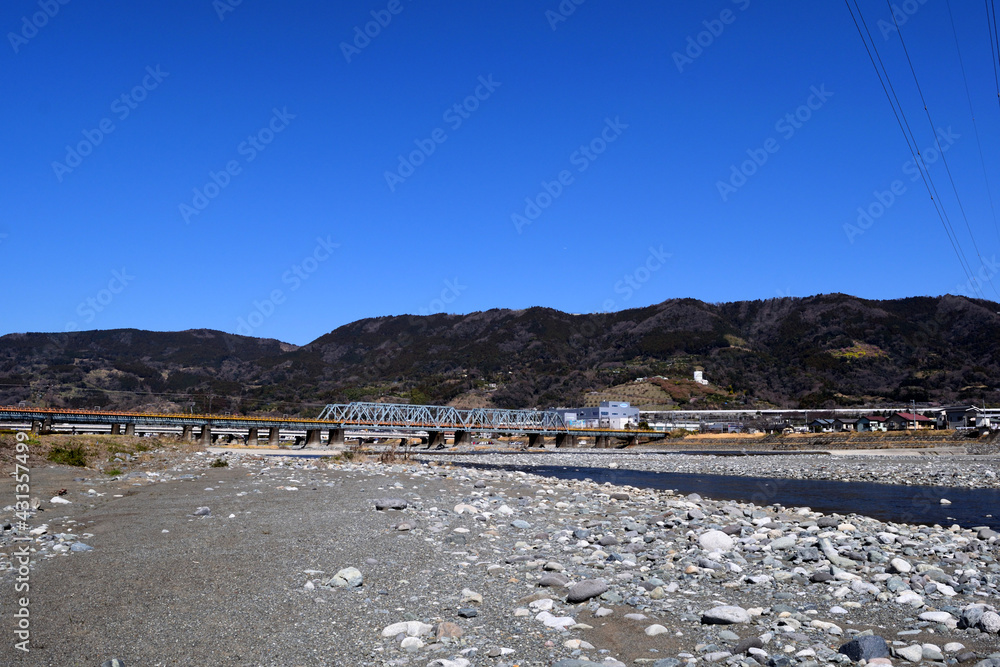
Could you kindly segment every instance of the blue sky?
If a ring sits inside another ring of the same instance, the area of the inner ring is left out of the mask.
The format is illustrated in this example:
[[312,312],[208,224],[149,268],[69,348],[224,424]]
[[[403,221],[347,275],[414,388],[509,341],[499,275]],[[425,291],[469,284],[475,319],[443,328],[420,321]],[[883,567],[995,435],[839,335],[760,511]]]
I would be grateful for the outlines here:
[[[0,225],[0,251],[5,259],[0,333],[131,327],[158,330],[210,328],[303,344],[343,324],[369,316],[547,306],[571,312],[614,311],[686,296],[714,302],[842,292],[874,299],[973,292],[928,196],[844,4],[731,0],[691,3],[581,1],[430,4],[413,0],[279,3],[196,0],[145,3],[11,0],[0,11],[4,205]],[[992,277],[1000,244],[979,154],[982,148],[996,204],[1000,205],[1000,117],[985,12],[978,3],[952,3],[980,139],[976,139],[946,0],[898,4],[903,34],[972,232],[970,236],[941,159],[929,167],[973,272]],[[884,2],[859,1],[921,149],[935,148],[935,140]],[[859,207],[877,214],[857,225]]]

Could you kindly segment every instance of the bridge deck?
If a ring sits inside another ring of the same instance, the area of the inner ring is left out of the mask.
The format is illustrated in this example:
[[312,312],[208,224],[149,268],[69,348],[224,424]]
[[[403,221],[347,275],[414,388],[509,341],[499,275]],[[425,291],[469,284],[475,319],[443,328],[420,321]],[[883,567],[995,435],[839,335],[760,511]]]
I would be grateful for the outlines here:
[[489,433],[593,436],[662,438],[666,435],[660,431],[629,429],[613,429],[598,427],[572,427],[548,425],[515,424],[505,425],[480,425],[440,422],[435,423],[358,420],[339,420],[242,416],[238,415],[138,413],[133,412],[80,410],[0,406],[0,422],[40,422],[74,424],[115,424],[193,426],[204,426],[228,428],[279,428],[308,430],[341,429],[421,433],[445,431],[461,431],[478,434]]

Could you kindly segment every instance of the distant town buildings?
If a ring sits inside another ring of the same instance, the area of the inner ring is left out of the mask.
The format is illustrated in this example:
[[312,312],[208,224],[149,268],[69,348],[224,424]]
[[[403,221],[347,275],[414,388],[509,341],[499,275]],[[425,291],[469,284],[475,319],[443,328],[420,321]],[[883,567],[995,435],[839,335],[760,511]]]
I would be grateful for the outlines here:
[[603,427],[613,429],[623,429],[637,426],[639,422],[639,409],[631,406],[629,402],[603,401],[596,407],[566,408],[556,409],[568,426],[589,427]]
[[863,414],[862,410],[855,411],[844,409],[826,411],[797,409],[749,410],[730,409],[678,410],[664,410],[642,411],[642,418],[652,430],[671,431],[680,429],[705,433],[782,433],[805,432],[822,433],[950,430],[1000,430],[1000,410],[970,405],[954,406],[924,409],[924,415],[914,410],[884,411],[880,414]]

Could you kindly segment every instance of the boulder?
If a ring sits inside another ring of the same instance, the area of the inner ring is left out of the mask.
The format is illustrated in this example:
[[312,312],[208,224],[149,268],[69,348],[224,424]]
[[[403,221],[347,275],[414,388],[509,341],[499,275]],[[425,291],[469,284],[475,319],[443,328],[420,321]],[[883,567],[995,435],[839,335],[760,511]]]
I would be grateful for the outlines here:
[[852,661],[857,662],[861,660],[869,661],[874,658],[881,658],[890,657],[890,650],[884,638],[876,635],[863,635],[855,638],[839,647],[838,652],[849,657]]

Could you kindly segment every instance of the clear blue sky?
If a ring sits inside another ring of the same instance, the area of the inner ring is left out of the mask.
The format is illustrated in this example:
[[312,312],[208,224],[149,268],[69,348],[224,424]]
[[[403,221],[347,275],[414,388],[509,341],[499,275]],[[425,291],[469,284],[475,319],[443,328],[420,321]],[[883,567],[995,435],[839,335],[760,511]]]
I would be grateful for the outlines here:
[[[343,324],[370,316],[546,306],[572,312],[619,310],[686,296],[714,302],[842,292],[874,299],[971,291],[921,181],[911,181],[910,155],[845,4],[716,0],[696,3],[573,1],[559,1],[434,4],[415,0],[277,3],[254,0],[174,0],[143,3],[9,0],[0,11],[2,122],[0,249],[4,260],[0,333],[132,327],[162,331],[209,327],[303,344]],[[902,31],[935,125],[948,131],[948,164],[990,277],[1000,247],[945,0],[911,1]],[[980,4],[952,1],[993,197],[1000,206],[1000,116],[984,8]],[[885,3],[859,2],[922,150],[935,144]],[[974,272],[982,268],[941,161],[929,167]],[[864,230],[847,228],[896,181],[899,194]],[[755,155],[745,182],[730,173]]]

